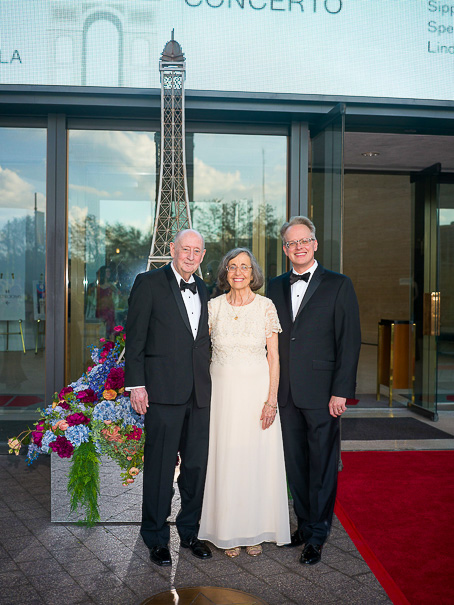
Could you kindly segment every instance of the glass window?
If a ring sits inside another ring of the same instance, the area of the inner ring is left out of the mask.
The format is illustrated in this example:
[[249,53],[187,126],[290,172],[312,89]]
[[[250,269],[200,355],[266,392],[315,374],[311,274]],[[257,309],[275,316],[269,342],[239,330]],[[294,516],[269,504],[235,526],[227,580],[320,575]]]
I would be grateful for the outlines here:
[[[158,166],[156,149],[158,138],[154,133],[72,130],[69,134],[68,224],[69,268],[68,339],[69,344],[68,381],[77,379],[86,368],[90,360],[88,346],[101,337],[109,338],[115,325],[125,325],[128,296],[136,275],[145,270],[151,244],[156,199]],[[279,231],[286,216],[286,159],[287,137],[211,134],[190,134],[186,141],[189,196],[194,226],[205,236],[207,252],[202,267],[203,277],[212,295],[219,293],[216,288],[217,267],[224,253],[235,246],[246,246],[253,250],[268,279],[280,273],[286,268]]]
[[0,410],[5,411],[32,409],[43,405],[45,386],[44,382],[45,370],[44,343],[45,313],[45,240],[46,178],[46,133],[45,129],[13,128],[2,128],[0,132]]
[[[287,197],[287,138],[282,136],[210,134],[195,134],[193,146],[193,182],[191,176],[191,167],[188,161],[188,183],[190,200],[194,200],[192,212],[194,227],[205,236],[207,252],[202,267],[204,279],[212,295],[219,294],[216,287],[216,276],[219,263],[225,253],[235,247],[247,247],[252,250],[264,272],[266,281],[285,271],[285,257],[279,232],[286,219]],[[192,157],[189,140],[187,146],[187,156]]]
[[129,293],[136,275],[145,270],[150,247],[156,195],[156,153],[154,133],[73,130],[69,132],[68,203],[68,246],[69,272],[68,337],[70,356],[67,366],[68,380],[76,380],[86,368],[90,358],[87,347],[102,337],[110,338],[115,325],[124,324]]

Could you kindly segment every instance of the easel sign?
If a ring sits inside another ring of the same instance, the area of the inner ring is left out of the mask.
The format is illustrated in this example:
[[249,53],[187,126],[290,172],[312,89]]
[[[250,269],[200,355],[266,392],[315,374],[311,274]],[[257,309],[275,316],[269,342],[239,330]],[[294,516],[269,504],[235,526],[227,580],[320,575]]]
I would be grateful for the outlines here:
[[34,321],[45,320],[45,285],[44,280],[33,280],[33,297]]
[[16,279],[14,273],[6,275],[4,274],[0,274],[0,321],[17,321],[25,319],[25,299],[24,286],[21,279]]

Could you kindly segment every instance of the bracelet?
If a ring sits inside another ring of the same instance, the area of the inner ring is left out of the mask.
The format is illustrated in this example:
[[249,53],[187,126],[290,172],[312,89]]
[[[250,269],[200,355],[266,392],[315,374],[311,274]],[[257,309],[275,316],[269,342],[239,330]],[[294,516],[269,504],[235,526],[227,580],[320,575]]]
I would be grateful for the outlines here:
[[265,405],[273,409],[277,409],[277,404],[273,406],[274,405],[269,404],[268,402],[264,402],[264,406]]

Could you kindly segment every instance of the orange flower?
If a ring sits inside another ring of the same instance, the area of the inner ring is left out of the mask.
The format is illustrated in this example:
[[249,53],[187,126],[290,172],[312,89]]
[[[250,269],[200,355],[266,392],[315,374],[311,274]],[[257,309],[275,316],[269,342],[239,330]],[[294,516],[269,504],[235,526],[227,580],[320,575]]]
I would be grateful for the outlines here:
[[135,467],[131,467],[133,468],[129,469],[129,474],[133,477],[134,477],[140,473],[139,469]]
[[117,392],[115,390],[111,389],[107,389],[103,391],[103,398],[106,400],[114,400],[116,397],[117,396]]
[[69,425],[68,424],[65,420],[59,420],[56,424],[52,426],[52,431],[54,431],[57,429],[64,431],[68,428]]
[[120,432],[120,427],[114,425],[106,428],[101,431],[101,432],[106,440],[114,442],[122,442],[124,439]]

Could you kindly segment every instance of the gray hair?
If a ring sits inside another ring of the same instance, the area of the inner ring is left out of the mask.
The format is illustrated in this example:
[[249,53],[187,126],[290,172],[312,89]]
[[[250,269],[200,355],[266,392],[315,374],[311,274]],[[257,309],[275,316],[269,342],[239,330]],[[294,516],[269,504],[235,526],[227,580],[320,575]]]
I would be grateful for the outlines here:
[[248,248],[238,247],[227,252],[221,261],[218,270],[218,286],[222,291],[230,290],[230,284],[228,283],[227,276],[228,272],[227,269],[228,263],[242,253],[246,253],[249,257],[252,270],[252,277],[250,285],[251,290],[254,291],[258,290],[264,285],[264,278],[263,273],[254,255]]
[[180,241],[181,237],[188,233],[192,233],[200,237],[202,244],[202,249],[205,249],[205,241],[203,236],[197,231],[193,229],[183,229],[185,230],[178,231],[175,236],[173,240],[173,242],[175,246],[179,244],[179,239]]
[[285,234],[288,229],[293,226],[298,225],[303,225],[307,227],[311,232],[311,236],[315,238],[316,230],[315,226],[312,221],[308,218],[303,216],[293,216],[289,221],[284,223],[280,231],[280,233],[283,243],[285,243]]

